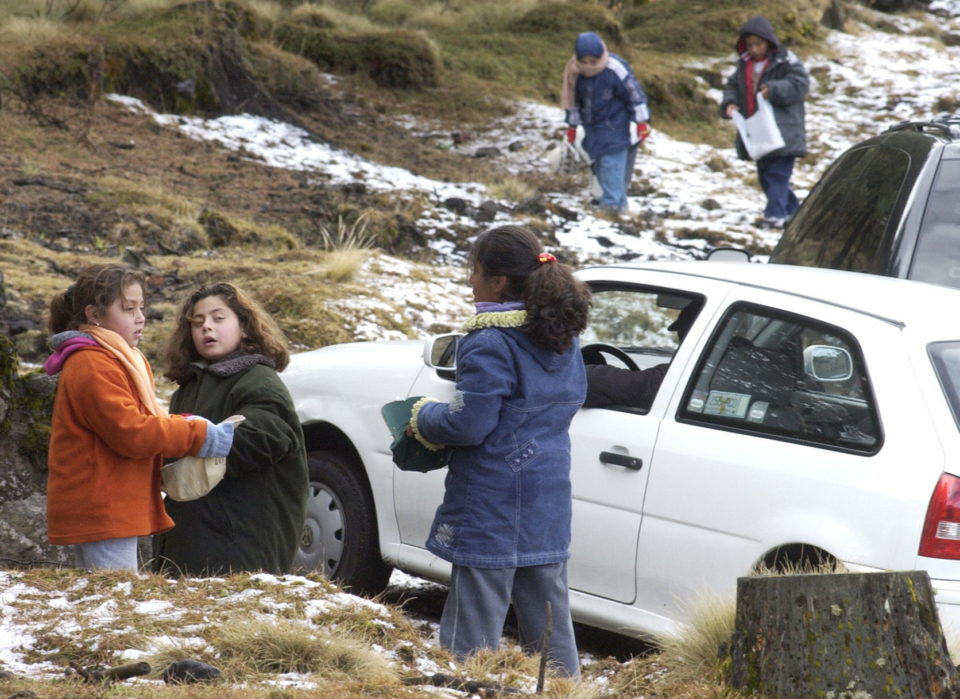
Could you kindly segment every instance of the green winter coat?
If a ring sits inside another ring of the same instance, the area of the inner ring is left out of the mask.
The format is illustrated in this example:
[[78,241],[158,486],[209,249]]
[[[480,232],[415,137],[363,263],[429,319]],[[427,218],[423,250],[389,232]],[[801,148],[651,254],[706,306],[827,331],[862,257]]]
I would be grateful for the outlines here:
[[266,357],[258,355],[235,355],[208,366],[205,362],[195,364],[193,374],[172,394],[170,413],[193,413],[217,422],[237,413],[247,418],[236,429],[224,480],[203,498],[185,503],[165,498],[166,510],[175,523],[173,530],[154,537],[154,569],[168,574],[217,575],[235,571],[264,571],[280,575],[290,571],[303,525],[308,489],[308,472],[303,434],[288,391]]

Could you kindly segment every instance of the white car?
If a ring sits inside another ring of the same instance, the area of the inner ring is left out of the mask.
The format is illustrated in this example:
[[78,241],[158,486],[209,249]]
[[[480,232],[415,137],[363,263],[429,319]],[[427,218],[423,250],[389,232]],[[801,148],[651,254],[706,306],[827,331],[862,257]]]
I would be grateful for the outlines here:
[[[853,571],[926,569],[932,581],[944,626],[960,629],[960,371],[960,290],[879,276],[778,265],[702,261],[625,264],[586,268],[577,274],[593,288],[594,305],[582,345],[599,344],[601,356],[642,366],[671,363],[648,410],[623,405],[580,410],[572,424],[573,536],[568,576],[575,620],[636,637],[675,635],[699,594],[734,598],[737,579],[761,567],[836,561]],[[313,492],[299,559],[301,567],[316,568],[361,592],[375,592],[385,585],[392,567],[444,582],[451,568],[423,548],[434,512],[442,498],[445,469],[424,474],[398,470],[391,460],[390,435],[379,413],[384,402],[417,394],[447,399],[453,391],[451,336],[422,341],[344,344],[296,355],[282,376],[291,391],[307,437]],[[690,300],[704,305],[680,345],[667,327]]]

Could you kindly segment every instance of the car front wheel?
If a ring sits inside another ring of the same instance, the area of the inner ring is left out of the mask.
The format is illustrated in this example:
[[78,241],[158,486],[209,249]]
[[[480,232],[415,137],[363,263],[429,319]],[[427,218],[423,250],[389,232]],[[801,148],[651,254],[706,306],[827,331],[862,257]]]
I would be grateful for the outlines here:
[[294,563],[294,569],[301,572],[315,570],[356,593],[372,595],[382,591],[389,580],[391,568],[384,563],[380,554],[375,510],[371,496],[365,484],[342,456],[333,452],[320,451],[309,454],[310,491],[300,545]]

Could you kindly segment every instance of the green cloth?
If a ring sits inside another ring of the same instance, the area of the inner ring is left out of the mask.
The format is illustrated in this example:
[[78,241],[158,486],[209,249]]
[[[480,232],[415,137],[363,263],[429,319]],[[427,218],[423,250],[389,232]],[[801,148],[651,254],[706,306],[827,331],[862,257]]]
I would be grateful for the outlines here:
[[424,472],[435,470],[446,466],[449,454],[449,449],[431,450],[415,439],[406,435],[406,430],[410,423],[413,405],[423,397],[414,396],[403,400],[389,402],[382,407],[381,413],[393,437],[391,448],[394,463],[402,470]]

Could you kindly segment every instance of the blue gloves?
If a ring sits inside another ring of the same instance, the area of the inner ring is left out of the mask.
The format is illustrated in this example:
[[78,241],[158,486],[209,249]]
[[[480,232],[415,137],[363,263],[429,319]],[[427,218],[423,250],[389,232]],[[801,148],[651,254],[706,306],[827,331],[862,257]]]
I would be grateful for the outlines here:
[[234,426],[233,422],[227,421],[217,424],[207,420],[207,426],[206,439],[197,456],[202,457],[226,457],[231,450],[234,434]]

